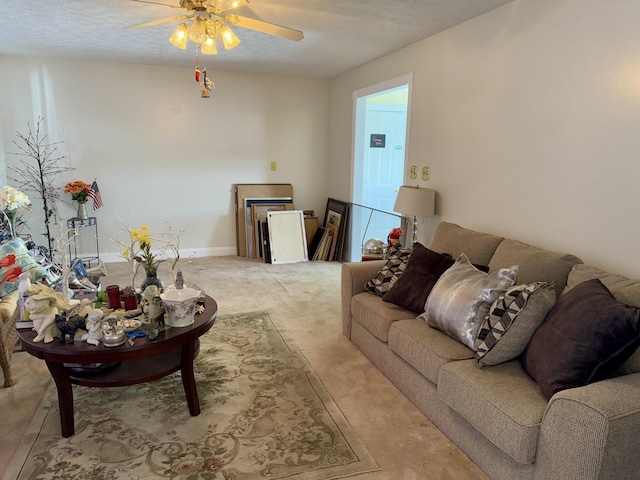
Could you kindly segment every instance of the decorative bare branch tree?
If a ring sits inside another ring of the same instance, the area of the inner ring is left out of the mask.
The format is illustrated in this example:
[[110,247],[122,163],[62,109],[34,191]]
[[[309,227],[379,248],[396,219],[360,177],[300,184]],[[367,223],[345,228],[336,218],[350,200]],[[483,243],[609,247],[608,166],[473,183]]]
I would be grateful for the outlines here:
[[39,117],[34,131],[28,121],[28,134],[23,134],[17,131],[18,141],[12,141],[20,151],[11,153],[28,159],[20,159],[20,167],[9,167],[10,171],[18,175],[10,179],[22,190],[36,192],[42,200],[43,204],[45,230],[43,234],[47,239],[50,257],[53,253],[53,239],[50,229],[51,218],[58,218],[57,200],[59,196],[58,189],[53,185],[56,175],[73,170],[73,168],[59,165],[60,161],[67,157],[57,153],[57,146],[63,142],[46,143],[47,136],[41,133],[41,129],[44,118]]
[[180,259],[180,235],[186,231],[183,230],[174,231],[169,221],[165,221],[165,230],[160,233],[160,237],[163,238],[166,244],[166,249],[171,250],[173,257],[172,265],[171,266],[173,279],[175,283],[176,278],[176,274],[175,269]]
[[61,231],[56,239],[56,245],[57,251],[60,257],[59,265],[62,273],[62,293],[65,299],[70,301],[69,280],[71,270],[70,265],[69,247],[75,240],[75,238],[78,234],[77,227]]

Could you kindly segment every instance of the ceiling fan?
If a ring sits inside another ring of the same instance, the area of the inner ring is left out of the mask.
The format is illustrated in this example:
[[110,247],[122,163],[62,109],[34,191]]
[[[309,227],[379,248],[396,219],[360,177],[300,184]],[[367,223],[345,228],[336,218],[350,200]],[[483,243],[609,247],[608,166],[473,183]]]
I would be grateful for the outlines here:
[[295,41],[303,40],[303,32],[290,28],[259,20],[231,13],[230,11],[249,3],[249,0],[180,0],[179,6],[165,4],[148,0],[132,0],[141,3],[148,3],[186,10],[188,13],[181,15],[147,22],[127,27],[125,29],[138,29],[183,20],[169,40],[176,47],[186,49],[188,38],[197,44],[203,54],[213,55],[217,53],[216,39],[228,50],[236,47],[241,42],[230,27],[237,26]]

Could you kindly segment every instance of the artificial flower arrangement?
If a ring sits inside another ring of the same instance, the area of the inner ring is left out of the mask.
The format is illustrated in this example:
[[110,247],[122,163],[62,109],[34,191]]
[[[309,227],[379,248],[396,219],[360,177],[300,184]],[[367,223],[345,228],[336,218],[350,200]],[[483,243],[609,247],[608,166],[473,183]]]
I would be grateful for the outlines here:
[[139,230],[133,230],[130,235],[134,243],[137,243],[139,247],[138,253],[133,257],[136,262],[140,263],[148,274],[151,273],[155,274],[158,264],[163,260],[156,257],[151,251],[152,240],[148,226],[142,225]]
[[30,211],[31,209],[31,204],[27,195],[11,186],[5,185],[0,191],[0,207],[3,211],[10,210],[18,210],[20,207]]
[[0,190],[0,209],[3,214],[1,223],[5,223],[10,232],[11,237],[15,237],[15,221],[16,215],[19,209],[22,208],[28,211],[31,211],[31,204],[27,195],[20,191],[8,185],[4,185]]
[[406,233],[405,229],[401,227],[397,227],[392,229],[388,235],[388,245],[389,249],[392,246],[400,243],[400,237],[404,236]]
[[404,228],[400,227],[397,227],[392,229],[388,236],[389,236],[390,239],[398,239],[406,234],[406,232]]
[[88,195],[92,186],[82,181],[74,181],[70,182],[65,186],[64,193],[71,193],[71,199],[79,202],[83,202],[87,201]]
[[[173,232],[170,225],[159,235],[167,240],[156,242],[161,245],[156,254],[152,252],[151,248],[154,241],[147,225],[143,225],[136,230],[127,227],[124,222],[120,220],[122,228],[128,236],[126,242],[118,238],[113,238],[112,241],[120,244],[123,248],[121,252],[122,257],[129,263],[131,271],[131,286],[134,287],[135,277],[139,266],[142,265],[145,270],[147,277],[152,276],[157,276],[157,268],[160,263],[168,258],[167,251],[171,251],[175,257],[172,266],[172,271],[174,270],[179,259],[179,236],[183,231]],[[159,287],[162,288],[162,282],[158,280]]]

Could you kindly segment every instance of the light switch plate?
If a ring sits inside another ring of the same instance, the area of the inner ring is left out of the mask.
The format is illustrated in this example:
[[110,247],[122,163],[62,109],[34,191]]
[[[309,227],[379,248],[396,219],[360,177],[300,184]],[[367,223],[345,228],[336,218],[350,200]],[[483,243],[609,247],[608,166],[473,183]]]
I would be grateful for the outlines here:
[[416,179],[417,177],[417,166],[413,165],[411,165],[409,171],[409,178],[412,179]]
[[428,166],[426,166],[422,168],[422,180],[424,181],[428,181],[430,178],[430,170]]

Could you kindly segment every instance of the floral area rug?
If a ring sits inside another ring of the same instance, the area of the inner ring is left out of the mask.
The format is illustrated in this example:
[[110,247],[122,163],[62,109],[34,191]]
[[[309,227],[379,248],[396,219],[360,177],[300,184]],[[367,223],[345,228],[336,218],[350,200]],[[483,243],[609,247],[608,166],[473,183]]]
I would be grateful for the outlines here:
[[195,362],[195,373],[202,414],[194,418],[189,415],[180,375],[176,373],[154,382],[127,387],[107,388],[90,388],[74,386],[75,436],[66,439],[61,437],[56,389],[52,387],[3,478],[32,479],[132,480],[155,479],[213,480],[294,479],[316,480],[342,478],[379,469],[299,351],[276,330],[268,311],[220,316],[210,331],[201,338],[200,352]]

